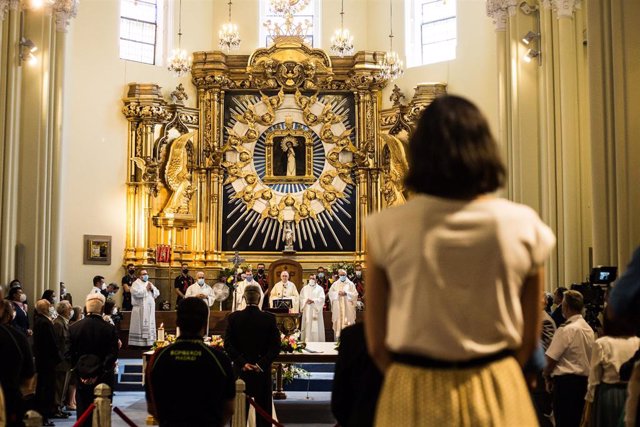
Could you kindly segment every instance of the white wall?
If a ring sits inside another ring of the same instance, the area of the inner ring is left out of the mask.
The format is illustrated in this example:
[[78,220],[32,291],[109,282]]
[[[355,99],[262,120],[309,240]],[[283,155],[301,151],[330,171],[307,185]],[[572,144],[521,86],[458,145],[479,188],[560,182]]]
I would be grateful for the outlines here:
[[[120,60],[118,50],[119,2],[115,0],[82,0],[77,18],[73,20],[68,36],[64,97],[64,112],[62,170],[62,253],[61,280],[66,283],[69,291],[80,297],[90,289],[92,277],[97,274],[104,275],[107,281],[118,281],[123,274],[121,266],[125,240],[126,212],[126,163],[127,123],[120,111],[128,82],[149,82],[161,84],[166,95],[181,81],[189,94],[188,105],[195,106],[195,92],[188,76],[178,79],[171,76],[165,68]],[[491,21],[484,15],[484,0],[459,0],[458,43],[458,56],[455,61],[409,69],[397,83],[408,97],[413,96],[413,89],[419,82],[442,81],[449,83],[449,92],[464,95],[475,101],[487,115],[495,131],[497,121],[497,101],[495,40]],[[191,52],[218,49],[218,29],[227,19],[227,0],[183,0],[183,47]],[[388,45],[388,2],[384,0],[346,0],[345,5],[345,25],[354,35],[356,50],[386,50]],[[257,0],[235,0],[233,4],[233,19],[239,26],[242,42],[239,54],[250,54],[257,44],[259,31]],[[84,234],[110,235],[113,239],[111,266],[91,266],[82,264],[82,238]],[[340,0],[324,0],[322,46],[327,49],[332,34],[339,25]],[[403,1],[394,0],[394,29],[397,34],[396,49],[403,53]],[[177,32],[177,19],[175,19],[173,35]],[[385,103],[388,104],[388,89],[385,93]],[[178,1],[170,3],[176,8]]]

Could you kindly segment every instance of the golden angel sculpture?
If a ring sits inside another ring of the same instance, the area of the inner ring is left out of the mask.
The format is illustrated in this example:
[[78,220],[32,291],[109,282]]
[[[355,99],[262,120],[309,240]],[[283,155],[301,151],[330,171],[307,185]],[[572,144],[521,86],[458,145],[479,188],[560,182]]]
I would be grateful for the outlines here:
[[190,139],[196,135],[198,131],[194,131],[178,137],[172,142],[168,159],[165,168],[165,181],[172,193],[163,210],[163,214],[189,214],[189,202],[193,191],[191,183],[191,174],[188,168],[188,155],[187,145]]
[[394,136],[386,134],[381,134],[384,157],[388,157],[383,160],[383,182],[382,193],[386,206],[397,206],[405,203],[406,199],[404,193],[404,179],[408,170],[408,165],[404,145],[401,140]]

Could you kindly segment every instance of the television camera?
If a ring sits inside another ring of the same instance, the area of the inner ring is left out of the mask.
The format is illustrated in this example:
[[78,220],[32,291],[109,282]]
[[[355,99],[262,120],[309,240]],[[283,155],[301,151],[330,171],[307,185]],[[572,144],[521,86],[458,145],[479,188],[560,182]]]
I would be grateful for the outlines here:
[[573,283],[569,289],[578,291],[583,295],[585,310],[585,320],[595,331],[603,326],[602,325],[599,316],[604,310],[605,299],[606,293],[612,283],[617,277],[617,266],[599,266],[593,268],[589,276],[588,281],[577,284]]

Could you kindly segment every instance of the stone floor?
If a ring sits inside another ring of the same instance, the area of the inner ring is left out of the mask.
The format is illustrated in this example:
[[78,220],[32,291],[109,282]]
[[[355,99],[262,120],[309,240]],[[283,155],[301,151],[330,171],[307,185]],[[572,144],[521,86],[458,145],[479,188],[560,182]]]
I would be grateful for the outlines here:
[[[275,402],[277,412],[281,412],[278,417],[288,427],[333,427],[335,423],[330,413],[330,392],[287,392],[287,400]],[[117,392],[114,399],[114,405],[121,409],[130,419],[140,427],[145,426],[147,417],[145,396],[143,392],[136,391],[128,392]],[[76,419],[75,414],[67,420],[53,420],[58,427],[72,427]],[[128,426],[112,411],[112,427],[123,427]],[[292,422],[285,422],[288,418]]]

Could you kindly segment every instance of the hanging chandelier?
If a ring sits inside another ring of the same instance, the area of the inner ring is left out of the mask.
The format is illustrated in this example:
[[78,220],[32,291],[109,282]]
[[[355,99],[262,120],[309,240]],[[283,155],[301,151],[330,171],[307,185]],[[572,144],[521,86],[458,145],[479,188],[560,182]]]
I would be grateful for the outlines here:
[[232,23],[231,16],[232,1],[229,0],[228,5],[228,22],[224,24],[219,32],[219,47],[224,50],[228,52],[239,49],[241,41],[237,25]]
[[294,23],[294,15],[303,10],[308,6],[310,0],[269,0],[269,7],[274,14],[282,16],[283,22],[281,23],[268,20],[262,23],[272,40],[282,37],[293,37],[304,40],[307,33],[313,24],[307,19],[301,22]]
[[181,48],[181,36],[182,38],[181,23],[182,0],[180,0],[179,7],[179,19],[178,42],[178,49],[173,49],[168,61],[168,69],[175,77],[180,77],[187,73],[191,70],[192,58],[188,55],[187,51]]
[[402,76],[404,72],[404,64],[397,53],[393,49],[393,13],[392,0],[390,0],[390,32],[389,37],[390,49],[378,63],[381,70],[382,77],[388,80],[394,80]]
[[350,33],[349,30],[344,28],[344,0],[341,0],[341,10],[340,14],[341,18],[341,25],[340,29],[337,29],[331,39],[331,43],[330,50],[334,53],[340,56],[351,55],[354,49],[353,41],[353,37]]

